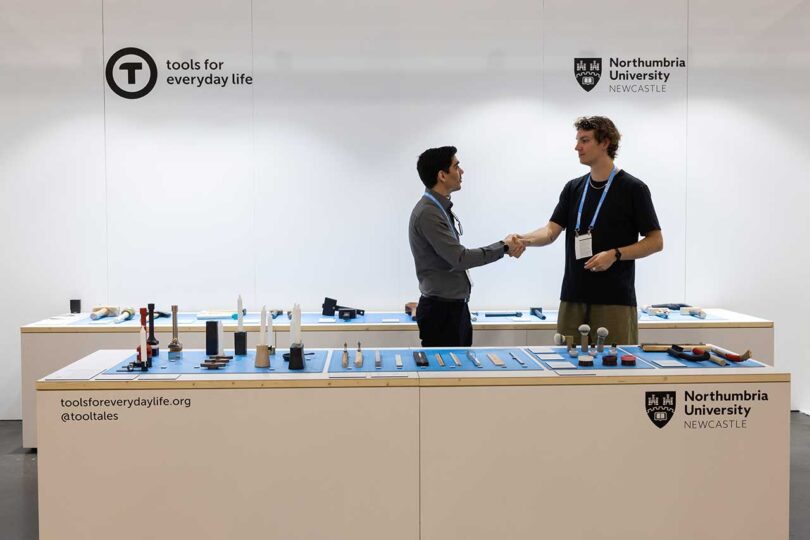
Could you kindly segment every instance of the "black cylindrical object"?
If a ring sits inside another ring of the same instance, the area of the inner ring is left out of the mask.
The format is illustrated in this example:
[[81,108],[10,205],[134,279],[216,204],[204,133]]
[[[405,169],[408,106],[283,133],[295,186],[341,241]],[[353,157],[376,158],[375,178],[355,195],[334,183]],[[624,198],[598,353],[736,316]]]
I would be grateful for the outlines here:
[[209,356],[217,356],[219,347],[218,338],[218,321],[206,321],[206,354]]
[[304,365],[304,350],[303,345],[299,344],[293,344],[290,346],[289,359],[289,364],[288,368],[291,370],[303,370],[305,366]]
[[70,313],[81,313],[81,300],[79,299],[71,299],[70,302]]
[[155,338],[154,327],[155,304],[151,303],[147,304],[148,312],[148,334],[147,343],[150,348],[152,352],[152,356],[155,357],[159,355],[159,341]]
[[247,332],[243,331],[238,331],[234,333],[234,343],[235,355],[240,356],[247,355]]

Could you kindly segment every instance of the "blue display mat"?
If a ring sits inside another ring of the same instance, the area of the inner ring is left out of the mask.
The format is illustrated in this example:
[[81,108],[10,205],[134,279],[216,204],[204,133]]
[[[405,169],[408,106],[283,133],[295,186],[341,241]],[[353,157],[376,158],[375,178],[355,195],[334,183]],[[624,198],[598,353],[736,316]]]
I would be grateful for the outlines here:
[[[578,366],[578,358],[570,357],[565,346],[552,346],[551,348],[554,354],[562,356],[564,360],[568,361],[573,364],[577,368],[555,369],[549,366],[548,361],[540,359],[540,356],[536,353],[530,353],[548,369],[558,373],[563,373],[575,371],[583,371],[629,369],[656,369],[657,367],[646,362],[637,354],[633,352],[631,347],[618,347],[617,366],[605,366],[602,362],[602,356],[608,354],[606,346],[605,353],[597,353],[594,357],[594,365],[591,367]],[[637,358],[635,366],[621,366],[621,354],[634,354]]]
[[[310,313],[302,314],[302,324],[321,324],[325,325],[336,324],[379,324],[414,323],[410,315],[403,313],[376,312],[374,313],[367,312],[366,314],[350,320],[342,320],[336,316],[327,316],[315,313]],[[335,323],[320,322],[320,319],[334,319]],[[290,322],[284,315],[285,321]],[[387,319],[392,321],[383,321]]]
[[[228,364],[218,369],[207,369],[199,365],[208,358],[203,350],[195,350],[183,351],[181,359],[169,361],[168,351],[161,349],[160,355],[153,359],[153,366],[147,371],[135,370],[131,373],[166,374],[248,374],[271,373],[321,373],[324,368],[328,351],[322,350],[305,351],[305,370],[289,370],[288,362],[284,361],[282,354],[289,350],[276,350],[276,354],[270,357],[270,368],[258,368],[254,367],[255,359],[255,350],[249,350],[246,356],[234,356]],[[135,359],[135,352],[132,355],[112,368],[105,371],[104,374],[128,373],[126,366]],[[233,354],[233,349],[226,349],[226,354]]]
[[556,312],[544,313],[547,319],[542,319],[525,311],[521,310],[521,316],[487,316],[487,313],[501,313],[504,311],[494,310],[477,310],[470,313],[476,317],[475,322],[496,323],[500,322],[513,324],[545,322],[556,322]]
[[[518,348],[495,348],[473,349],[482,367],[477,367],[467,356],[468,349],[438,349],[424,350],[428,360],[428,367],[417,367],[413,354],[421,349],[369,349],[363,350],[363,367],[357,368],[354,364],[356,350],[349,348],[349,368],[342,368],[342,349],[334,349],[329,368],[329,373],[411,371],[451,372],[466,371],[519,371],[540,370],[544,369],[533,361],[528,354]],[[496,353],[506,367],[498,367],[486,356],[490,353]],[[376,350],[381,350],[382,368],[378,369],[373,366]],[[401,355],[403,367],[398,370],[395,365],[395,357],[397,353]],[[461,364],[458,368],[450,356],[450,352],[455,353]],[[445,364],[443,368],[439,364],[435,354],[441,354]],[[514,354],[524,362],[525,367],[510,356],[510,352]]]
[[655,364],[655,360],[674,360],[689,368],[716,368],[720,369],[731,368],[754,368],[767,367],[763,364],[754,360],[747,360],[743,362],[734,362],[728,361],[724,367],[707,360],[706,361],[696,362],[681,359],[671,356],[665,352],[643,352],[639,346],[627,346],[623,349],[653,364],[660,369],[681,369],[674,367],[662,367]]
[[[363,363],[362,367],[355,367],[356,350],[349,347],[348,352],[349,363],[348,368],[342,368],[342,357],[343,349],[333,349],[328,372],[331,373],[349,373],[353,372],[357,373],[380,372],[412,372],[417,369],[413,357],[412,350],[406,349],[362,349]],[[381,368],[375,368],[375,354],[377,350],[381,351]],[[402,363],[402,368],[396,368],[396,354],[401,355]]]
[[[114,323],[115,317],[107,317],[97,320],[92,320],[89,316],[69,323],[69,326],[100,326],[123,327],[140,327],[140,314],[136,313],[132,318],[121,323]],[[178,320],[179,324],[189,324],[197,322],[196,313],[178,313]],[[155,319],[155,325],[163,327],[171,326],[172,317],[162,317]]]
[[[427,357],[429,366],[415,368],[420,371],[435,371],[439,372],[450,371],[518,371],[543,370],[526,352],[516,347],[497,347],[493,348],[459,349],[450,348],[446,349],[423,349]],[[491,353],[496,354],[504,364],[504,368],[497,366],[487,357]],[[468,350],[472,350],[476,355],[481,367],[477,367],[467,356]],[[455,353],[461,363],[461,367],[456,367],[450,356],[450,352]],[[441,368],[435,355],[440,353],[446,365]],[[512,353],[523,361],[523,366],[509,355]]]
[[[334,324],[385,324],[408,323],[414,323],[413,319],[408,315],[404,313],[384,312],[378,312],[372,313],[368,312],[364,315],[348,321],[339,319],[337,315],[331,316],[326,316],[319,313],[302,313],[302,324],[307,325],[316,325],[320,324],[326,326]],[[248,313],[244,319],[246,324],[259,324],[260,320],[260,315],[255,313]],[[290,321],[285,312],[279,315],[273,320],[273,324],[289,325]],[[321,319],[330,319],[335,322],[320,322]],[[384,321],[382,319],[396,319],[396,321]]]
[[659,322],[682,323],[692,323],[706,321],[724,321],[728,319],[707,313],[707,317],[704,319],[687,315],[682,315],[678,312],[670,312],[668,319],[650,315],[639,310],[639,321],[647,322],[651,322],[655,321]]

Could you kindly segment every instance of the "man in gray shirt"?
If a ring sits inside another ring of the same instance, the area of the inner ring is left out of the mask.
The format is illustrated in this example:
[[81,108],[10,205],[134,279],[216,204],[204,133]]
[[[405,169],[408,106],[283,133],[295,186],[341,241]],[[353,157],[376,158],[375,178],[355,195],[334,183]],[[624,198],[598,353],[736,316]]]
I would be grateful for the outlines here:
[[471,285],[467,270],[499,260],[507,253],[518,258],[526,247],[513,234],[503,240],[484,247],[468,249],[459,242],[463,231],[452,210],[451,193],[461,189],[463,171],[456,156],[457,149],[451,146],[428,149],[419,156],[417,170],[426,190],[412,211],[409,224],[409,240],[421,293],[416,313],[422,347],[472,346],[472,327],[467,303],[470,297]]

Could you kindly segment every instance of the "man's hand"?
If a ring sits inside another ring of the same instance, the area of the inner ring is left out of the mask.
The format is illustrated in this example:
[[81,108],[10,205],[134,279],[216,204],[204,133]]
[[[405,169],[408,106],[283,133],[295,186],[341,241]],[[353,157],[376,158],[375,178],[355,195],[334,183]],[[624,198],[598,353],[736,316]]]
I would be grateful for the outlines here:
[[608,270],[616,260],[616,254],[614,250],[606,250],[608,251],[603,251],[593,256],[585,263],[584,268],[593,272],[600,272]]
[[522,255],[525,250],[525,244],[520,240],[520,236],[517,234],[510,234],[504,239],[504,243],[508,246],[508,254],[513,257],[518,258]]

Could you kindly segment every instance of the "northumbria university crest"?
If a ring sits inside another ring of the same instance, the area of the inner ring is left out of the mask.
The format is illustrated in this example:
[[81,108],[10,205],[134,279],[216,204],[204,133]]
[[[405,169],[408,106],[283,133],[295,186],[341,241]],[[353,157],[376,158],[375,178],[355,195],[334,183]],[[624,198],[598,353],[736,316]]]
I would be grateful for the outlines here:
[[674,416],[675,408],[676,392],[646,392],[645,397],[646,412],[651,421],[659,428],[663,428],[670,420]]
[[600,80],[602,67],[602,58],[575,58],[575,77],[580,86],[586,91],[591,91]]

